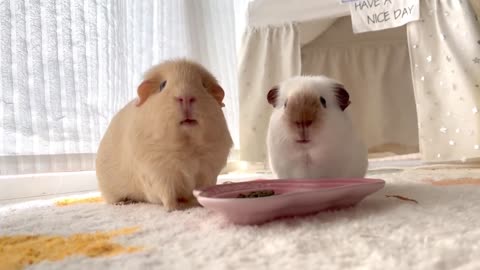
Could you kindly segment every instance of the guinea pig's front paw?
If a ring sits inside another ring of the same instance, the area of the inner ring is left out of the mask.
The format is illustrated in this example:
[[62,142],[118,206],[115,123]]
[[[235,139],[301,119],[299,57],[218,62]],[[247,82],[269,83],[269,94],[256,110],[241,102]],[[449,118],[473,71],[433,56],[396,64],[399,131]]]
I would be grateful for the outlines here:
[[182,203],[182,204],[185,208],[184,209],[192,208],[196,207],[200,207],[201,206],[195,197],[193,197],[189,199]]
[[162,199],[162,203],[164,207],[167,211],[167,212],[171,212],[177,210],[181,210],[179,202],[176,199],[172,198],[168,198],[163,200]]
[[195,198],[177,198],[176,201],[172,201],[166,202],[164,204],[165,209],[169,212],[180,210],[185,210],[191,208],[201,206]]
[[165,208],[167,212],[171,212],[173,211],[180,210],[178,206],[178,204],[166,204],[168,205],[164,205],[164,209]]
[[119,201],[114,204],[117,205],[127,205],[140,203],[138,201],[127,198],[124,199]]

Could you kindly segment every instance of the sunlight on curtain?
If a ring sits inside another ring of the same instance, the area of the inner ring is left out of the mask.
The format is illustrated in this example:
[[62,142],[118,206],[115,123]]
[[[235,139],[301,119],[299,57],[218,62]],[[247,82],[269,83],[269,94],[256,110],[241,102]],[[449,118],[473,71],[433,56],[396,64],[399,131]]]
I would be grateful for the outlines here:
[[156,1],[110,0],[12,0],[0,2],[0,110],[0,174],[17,174],[66,171],[92,170],[98,143],[114,113],[135,96],[137,86],[145,69],[163,60],[176,57],[189,57],[202,63],[217,77],[226,92],[225,113],[234,142],[238,148],[238,100],[237,96],[235,10],[236,5],[233,1],[217,0],[190,1],[186,0]]

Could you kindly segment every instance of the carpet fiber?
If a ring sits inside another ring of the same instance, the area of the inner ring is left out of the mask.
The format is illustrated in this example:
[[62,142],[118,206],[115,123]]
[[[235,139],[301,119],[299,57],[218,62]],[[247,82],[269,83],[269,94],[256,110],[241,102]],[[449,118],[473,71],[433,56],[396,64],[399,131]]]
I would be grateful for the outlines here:
[[234,226],[217,213],[201,208],[167,213],[161,206],[145,204],[107,205],[94,193],[81,196],[34,201],[0,206],[0,269],[303,269],[480,269],[480,173],[480,169],[419,169],[400,172],[369,175],[387,181],[385,188],[367,198],[354,208],[337,211],[323,212],[309,217],[284,219],[259,226]]

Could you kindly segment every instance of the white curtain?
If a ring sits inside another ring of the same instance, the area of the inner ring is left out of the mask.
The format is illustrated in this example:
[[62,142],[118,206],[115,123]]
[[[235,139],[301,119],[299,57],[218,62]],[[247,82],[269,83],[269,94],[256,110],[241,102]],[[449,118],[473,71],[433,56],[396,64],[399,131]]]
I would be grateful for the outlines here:
[[167,1],[145,0],[7,0],[0,3],[0,174],[19,174],[66,171],[93,170],[96,150],[100,139],[114,113],[136,95],[136,88],[146,68],[163,60],[176,57],[188,57],[204,64],[219,80],[226,92],[225,113],[234,141],[238,147],[238,105],[236,67],[236,24],[242,11],[234,11],[240,4],[223,0],[173,0]]
[[283,80],[301,73],[301,66],[300,47],[298,30],[295,24],[286,24],[278,26],[249,27],[243,37],[243,41],[239,56],[239,88],[241,113],[240,126],[240,159],[253,163],[266,163],[268,159],[266,155],[266,136],[269,119],[272,109],[267,100],[267,94],[269,90]]
[[[449,0],[425,0],[421,2],[421,20],[407,25],[411,62],[418,116],[421,155],[423,160],[434,162],[457,161],[468,161],[480,158],[480,25],[479,18],[469,1]],[[478,0],[472,1],[479,7]]]

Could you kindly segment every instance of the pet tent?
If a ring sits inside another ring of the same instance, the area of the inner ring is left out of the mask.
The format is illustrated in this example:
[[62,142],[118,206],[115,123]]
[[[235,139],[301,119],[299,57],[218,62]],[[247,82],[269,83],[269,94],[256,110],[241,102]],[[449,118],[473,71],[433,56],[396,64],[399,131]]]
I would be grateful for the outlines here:
[[352,103],[346,111],[351,115],[354,125],[363,137],[371,152],[386,150],[401,153],[419,153],[423,162],[444,162],[475,161],[480,155],[480,48],[479,0],[420,0],[420,19],[399,27],[357,34],[353,33],[349,6],[338,0],[254,0],[249,3],[246,19],[247,23],[239,51],[240,145],[240,158],[250,162],[267,162],[265,139],[272,107],[266,102],[267,91],[283,80],[296,75],[310,75],[323,74],[334,78],[343,83],[350,94]]

